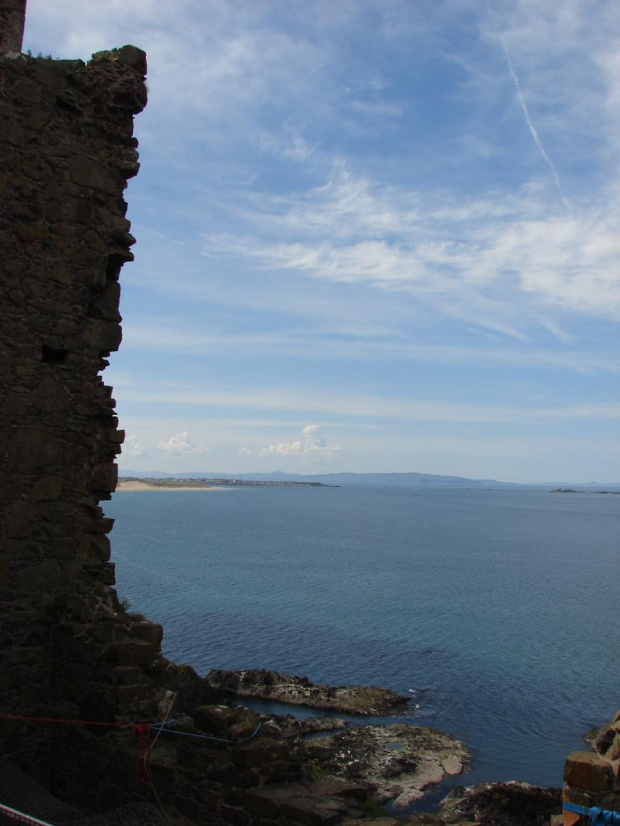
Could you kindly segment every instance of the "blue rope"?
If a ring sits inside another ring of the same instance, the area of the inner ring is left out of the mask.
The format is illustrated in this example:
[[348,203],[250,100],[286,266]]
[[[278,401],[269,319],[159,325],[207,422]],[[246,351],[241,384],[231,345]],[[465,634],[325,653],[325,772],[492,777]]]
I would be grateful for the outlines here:
[[588,808],[574,804],[563,802],[563,808],[564,810],[590,817],[590,826],[620,826],[620,813],[614,811],[604,810],[594,807]]
[[252,733],[248,736],[238,740],[234,740],[212,736],[172,730],[166,727],[176,723],[178,720],[170,720],[164,723],[159,723],[151,724],[151,729],[166,734],[173,734],[179,736],[183,736],[222,743],[235,746],[240,745],[252,739],[256,736],[262,725],[262,721],[260,721]]

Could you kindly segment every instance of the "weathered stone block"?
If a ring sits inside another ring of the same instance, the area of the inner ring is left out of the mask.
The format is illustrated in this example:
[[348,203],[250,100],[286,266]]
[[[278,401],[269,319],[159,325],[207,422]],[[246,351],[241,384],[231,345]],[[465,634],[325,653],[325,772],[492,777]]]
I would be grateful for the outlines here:
[[15,98],[32,103],[38,102],[41,98],[42,91],[40,85],[33,80],[28,78],[24,78],[17,81],[12,88],[12,93]]
[[34,223],[32,224],[23,224],[17,228],[17,233],[20,239],[25,242],[34,242],[46,240],[49,236],[49,229],[42,223]]
[[248,826],[249,820],[249,815],[242,809],[225,805],[221,805],[219,811],[221,816],[225,823],[231,824],[231,826]]
[[156,650],[160,650],[163,637],[163,628],[160,624],[149,622],[142,622],[134,625],[133,624],[132,631],[134,638],[142,640],[149,643],[154,646]]
[[31,405],[31,400],[25,394],[17,392],[8,392],[2,406],[2,413],[7,416],[22,416],[27,413]]
[[67,537],[63,538],[48,538],[45,544],[47,556],[59,560],[64,560],[75,559],[76,553],[75,540],[71,537]]
[[53,589],[58,586],[60,579],[60,574],[57,562],[54,560],[46,560],[45,562],[16,572],[14,576],[15,585],[18,591],[28,592]]
[[31,536],[36,523],[37,507],[27,502],[20,501],[6,507],[6,534],[7,538],[25,538]]
[[192,820],[196,821],[201,819],[201,809],[197,803],[193,800],[184,796],[176,795],[174,801],[176,808],[183,814]]
[[143,684],[132,686],[119,686],[117,690],[117,695],[118,705],[122,708],[129,706],[137,707],[146,700],[147,687]]
[[206,706],[201,706],[194,710],[192,714],[196,727],[205,733],[224,738],[227,737],[229,727],[235,723],[237,719],[237,709],[225,706],[217,705],[210,705]]
[[118,623],[113,620],[100,620],[94,628],[93,637],[99,642],[107,644],[110,643],[115,642],[117,638],[117,633],[119,630]]
[[244,721],[236,723],[229,728],[228,735],[230,739],[236,742],[243,740],[251,736],[255,730],[257,723],[252,723],[248,721]]
[[74,184],[92,189],[100,190],[110,194],[114,194],[118,192],[119,184],[118,177],[107,167],[100,162],[89,157],[79,156],[74,160],[70,174],[72,180]]
[[0,691],[4,692],[19,689],[28,681],[29,674],[29,670],[27,666],[17,666],[10,668],[3,668],[0,672]]
[[5,586],[9,583],[10,579],[10,567],[9,560],[4,557],[0,557],[0,586]]
[[135,71],[143,78],[147,75],[147,57],[144,51],[134,46],[127,45],[118,49],[114,49],[111,53],[118,61],[124,63]]
[[594,744],[595,749],[600,755],[608,756],[611,760],[615,759],[606,753],[610,750],[617,736],[617,732],[611,724],[602,727],[599,731]]
[[270,797],[269,793],[261,793],[261,791],[251,791],[246,793],[243,799],[245,809],[252,814],[261,817],[269,819],[276,819],[279,813],[279,804]]
[[271,763],[279,763],[287,760],[289,750],[287,744],[281,741],[264,738],[256,738],[248,743],[233,749],[232,754],[233,763],[240,767],[264,767]]
[[368,799],[368,790],[362,785],[339,778],[333,777],[323,777],[317,779],[313,785],[313,789],[317,794],[327,796],[338,796],[344,798],[350,798],[358,802],[362,802]]
[[71,405],[71,396],[65,384],[57,379],[50,377],[44,377],[39,384],[33,394],[33,400],[39,412],[45,414],[52,412],[64,412],[70,409]]
[[284,783],[288,778],[287,766],[285,762],[280,762],[276,763],[271,763],[263,767],[257,769],[262,782],[271,784]]
[[120,325],[115,321],[111,321],[100,319],[94,319],[90,318],[84,326],[81,332],[81,339],[86,345],[102,351],[115,351],[119,348],[122,338],[122,331]]
[[574,751],[567,758],[564,769],[564,779],[570,786],[593,792],[604,792],[612,789],[614,782],[614,774],[611,762],[598,754],[588,752]]
[[143,665],[151,661],[157,653],[155,646],[140,640],[125,639],[115,644],[108,649],[106,653],[106,658],[110,661],[122,666],[136,666]]
[[205,784],[201,783],[196,795],[201,804],[206,807],[208,811],[215,812],[218,810],[222,799],[218,789],[207,788]]
[[110,559],[111,549],[110,542],[107,536],[102,534],[98,535],[92,535],[84,536],[78,548],[77,554],[77,558],[85,560],[89,560],[102,562],[106,562]]
[[112,464],[102,464],[95,468],[92,474],[91,481],[92,489],[96,491],[113,492],[116,488],[118,477],[118,469],[116,465]]
[[115,567],[113,563],[105,563],[102,567],[102,571],[101,580],[105,585],[109,586],[113,586],[116,582],[115,571]]
[[55,435],[49,428],[37,425],[16,428],[9,443],[7,456],[4,465],[5,469],[10,472],[27,473],[40,472],[47,468],[56,468],[61,458],[61,449],[57,442]]
[[31,496],[32,500],[37,502],[50,501],[55,501],[59,500],[62,493],[63,483],[62,477],[58,476],[44,476],[37,478],[33,486]]

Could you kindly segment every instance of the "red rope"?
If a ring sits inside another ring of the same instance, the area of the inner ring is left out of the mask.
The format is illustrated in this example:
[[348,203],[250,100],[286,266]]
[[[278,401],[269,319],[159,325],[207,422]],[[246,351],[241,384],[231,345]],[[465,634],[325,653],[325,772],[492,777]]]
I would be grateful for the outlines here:
[[117,723],[103,722],[84,720],[56,718],[38,717],[18,715],[8,714],[0,714],[0,719],[18,720],[25,721],[49,723],[75,724],[108,727],[123,728],[133,728],[137,725],[143,725],[132,723]]
[[30,722],[68,724],[105,727],[121,729],[134,729],[138,736],[138,747],[136,759],[136,776],[139,781],[148,782],[150,773],[151,746],[150,723],[117,723],[72,719],[53,718],[8,714],[0,714],[0,720],[26,721]]
[[149,782],[150,778],[151,741],[150,732],[150,725],[147,723],[132,724],[138,735],[138,750],[136,760],[136,775],[138,780],[142,782]]

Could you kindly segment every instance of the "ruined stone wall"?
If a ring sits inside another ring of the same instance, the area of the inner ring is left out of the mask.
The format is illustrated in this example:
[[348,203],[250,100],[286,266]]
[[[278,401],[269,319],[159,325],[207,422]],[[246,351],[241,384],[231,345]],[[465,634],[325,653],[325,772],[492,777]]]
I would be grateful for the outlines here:
[[[0,687],[3,713],[110,720],[153,716],[158,699],[140,668],[157,656],[161,632],[151,626],[141,632],[120,609],[115,592],[108,536],[113,521],[105,518],[98,502],[109,498],[116,485],[115,457],[123,440],[110,391],[98,375],[121,340],[118,279],[122,264],[133,258],[123,190],[138,168],[132,118],[146,103],[144,52],[127,47],[94,55],[92,62],[39,60],[19,55],[0,56],[0,430]],[[24,758],[40,774],[50,774],[50,727],[0,722],[2,753]]]

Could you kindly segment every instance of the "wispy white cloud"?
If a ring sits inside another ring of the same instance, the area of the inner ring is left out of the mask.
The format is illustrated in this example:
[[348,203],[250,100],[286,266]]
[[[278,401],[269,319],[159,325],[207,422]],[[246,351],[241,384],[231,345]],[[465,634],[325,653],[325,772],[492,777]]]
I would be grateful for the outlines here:
[[244,447],[239,448],[238,455],[254,455],[262,457],[278,456],[283,457],[300,456],[302,451],[301,441],[297,440],[292,442],[274,444],[254,450]]
[[122,453],[127,456],[138,457],[145,455],[146,451],[143,445],[135,435],[131,434],[126,437],[122,450]]
[[159,450],[169,455],[184,456],[197,455],[201,455],[208,452],[208,448],[202,445],[196,445],[190,439],[188,431],[184,431],[170,437],[167,441],[163,440],[159,441],[157,446]]
[[238,455],[243,456],[257,456],[262,458],[275,457],[283,457],[288,458],[293,457],[314,459],[331,462],[339,458],[342,447],[327,446],[317,424],[309,424],[302,429],[302,439],[289,442],[283,442],[254,449],[244,446],[239,448]]
[[263,199],[255,214],[246,213],[246,220],[260,235],[206,237],[205,249],[214,254],[228,254],[254,260],[264,269],[288,271],[341,284],[362,284],[403,293],[438,312],[521,338],[533,315],[549,315],[552,311],[620,319],[620,282],[617,277],[620,241],[616,228],[620,222],[620,203],[614,198],[596,210],[574,211],[571,216],[554,214],[529,191],[496,202],[472,200],[469,204],[456,206],[449,197],[429,199],[425,210],[420,193],[376,184],[341,167],[325,185],[288,204],[281,196],[274,200]]
[[[371,329],[363,335],[364,330],[322,330],[310,325],[304,328],[297,326],[293,332],[274,332],[252,335],[227,331],[207,333],[161,319],[154,323],[135,323],[125,333],[123,346],[128,349],[173,353],[187,353],[210,360],[214,351],[220,355],[250,351],[281,356],[283,352],[290,356],[314,360],[332,359],[361,361],[410,361],[431,364],[453,364],[567,371],[582,374],[603,373],[620,374],[620,352],[594,353],[574,348],[557,350],[528,346],[508,348],[489,344],[478,347],[463,344],[419,343],[398,332],[396,325],[393,329]],[[552,320],[542,317],[537,322],[565,345],[574,344],[574,337]],[[117,382],[114,374],[105,375],[113,386],[121,388],[132,385],[135,381]]]
[[290,137],[279,136],[269,132],[264,132],[259,139],[259,146],[262,151],[271,153],[287,159],[299,162],[307,162],[315,153],[318,147],[318,143],[310,144],[301,134],[295,134]]
[[[508,406],[489,405],[483,406],[455,404],[425,399],[402,399],[348,394],[344,397],[336,391],[329,392],[313,391],[308,388],[297,392],[287,389],[272,388],[250,389],[232,389],[207,392],[176,385],[170,385],[146,391],[126,391],[122,400],[147,404],[158,402],[207,408],[230,407],[240,410],[312,411],[316,413],[344,416],[351,420],[364,419],[476,423],[548,422],[568,420],[620,419],[620,403],[598,402],[560,406]],[[184,440],[188,434],[182,433],[172,439]]]

